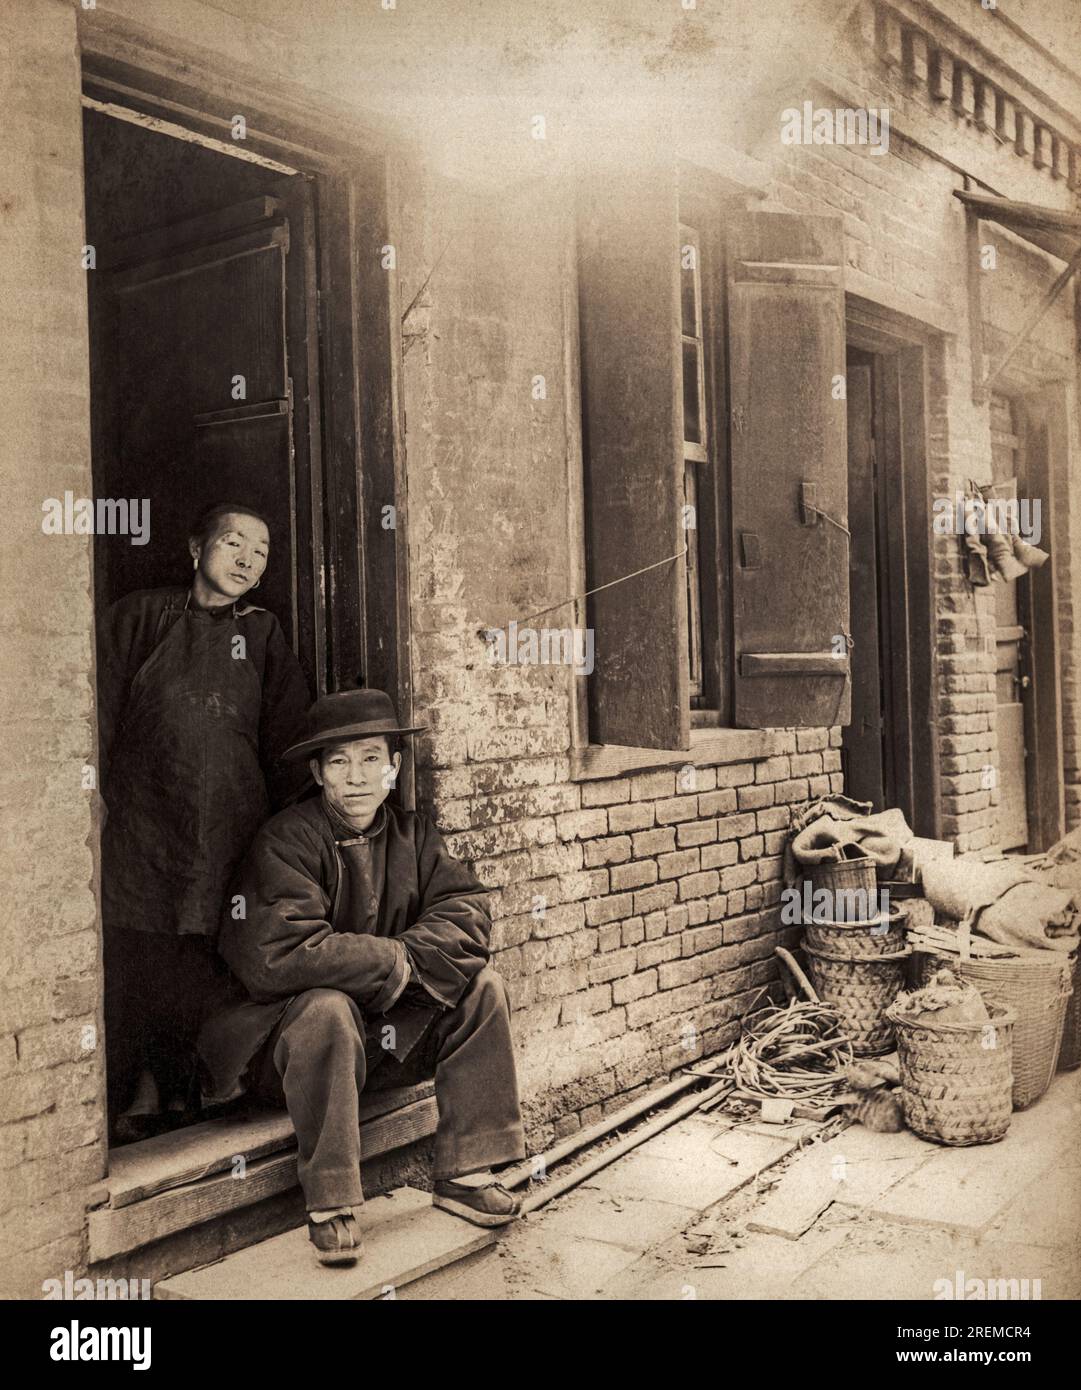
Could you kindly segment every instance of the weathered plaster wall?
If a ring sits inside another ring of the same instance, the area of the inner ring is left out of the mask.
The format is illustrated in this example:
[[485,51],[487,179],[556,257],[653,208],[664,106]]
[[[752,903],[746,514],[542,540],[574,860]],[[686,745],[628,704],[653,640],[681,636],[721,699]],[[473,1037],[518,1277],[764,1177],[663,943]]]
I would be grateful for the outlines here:
[[6,307],[2,347],[6,401],[0,458],[5,517],[0,572],[5,601],[0,618],[1,803],[5,811],[0,853],[5,894],[0,944],[0,1295],[40,1292],[41,1280],[85,1260],[85,1209],[105,1165],[99,950],[94,891],[94,792],[84,788],[83,765],[94,765],[91,553],[86,536],[45,536],[41,529],[43,499],[90,493],[89,404],[85,274],[79,261],[83,239],[81,118],[74,14],[57,0],[32,0],[0,9],[0,88],[5,92],[5,157],[0,193],[0,299]]

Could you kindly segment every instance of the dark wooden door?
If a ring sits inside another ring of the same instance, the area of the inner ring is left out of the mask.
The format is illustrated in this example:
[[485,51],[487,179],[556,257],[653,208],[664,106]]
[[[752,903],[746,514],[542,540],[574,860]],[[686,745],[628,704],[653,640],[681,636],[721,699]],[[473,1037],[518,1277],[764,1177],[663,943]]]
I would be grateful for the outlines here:
[[872,359],[869,354],[852,351],[847,362],[848,511],[851,540],[849,553],[851,630],[852,717],[842,734],[842,757],[846,794],[873,803],[876,810],[885,809],[882,675],[879,622],[880,555],[879,557]]
[[291,178],[274,195],[256,198],[111,247],[108,266],[95,278],[95,484],[98,495],[149,499],[150,543],[136,547],[120,537],[98,537],[96,555],[98,600],[105,604],[135,589],[187,582],[192,569],[186,541],[193,521],[209,504],[233,500],[265,514],[271,526],[271,558],[254,601],[277,614],[314,688],[322,686],[322,616],[318,604],[321,539],[314,282],[310,199],[303,179]]

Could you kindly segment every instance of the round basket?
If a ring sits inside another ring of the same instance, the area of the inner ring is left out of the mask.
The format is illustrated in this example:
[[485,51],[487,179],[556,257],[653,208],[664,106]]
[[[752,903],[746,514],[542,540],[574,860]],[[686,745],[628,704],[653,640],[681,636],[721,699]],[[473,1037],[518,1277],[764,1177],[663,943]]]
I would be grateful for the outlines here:
[[847,958],[875,958],[897,954],[904,949],[907,914],[903,908],[895,908],[887,915],[882,915],[868,922],[804,922],[804,944],[811,949],[830,955]]
[[842,956],[804,947],[812,982],[821,1000],[832,1005],[840,1015],[842,1033],[851,1040],[854,1053],[861,1056],[875,1055],[891,1051],[894,1046],[894,1028],[885,1015],[904,983],[904,973],[907,950],[887,956],[863,957]]
[[1013,1038],[1016,1015],[1013,1010],[993,1002],[988,1005],[991,1021],[975,1023],[934,1023],[913,1020],[891,1007],[888,1014],[896,1031],[904,1117],[909,1128],[920,1137],[949,1146],[964,1146],[994,1142],[1004,1137],[1011,1123]]
[[1013,1107],[1020,1111],[1037,1101],[1049,1087],[1056,1069],[1071,989],[1070,978],[1072,963],[1056,953],[1035,950],[1013,958],[979,959],[924,953],[918,974],[923,982],[945,965],[976,985],[987,1004],[994,1001],[1013,1010],[1017,1016],[1013,1036]]
[[823,862],[807,866],[804,872],[815,891],[824,890],[834,894],[840,891],[860,890],[870,896],[877,892],[876,862],[868,855],[834,861]]

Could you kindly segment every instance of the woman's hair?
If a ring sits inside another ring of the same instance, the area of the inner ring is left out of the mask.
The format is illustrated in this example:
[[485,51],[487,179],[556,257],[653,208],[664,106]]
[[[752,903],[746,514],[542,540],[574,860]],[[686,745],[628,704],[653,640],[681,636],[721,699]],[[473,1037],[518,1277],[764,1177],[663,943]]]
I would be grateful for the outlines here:
[[213,537],[222,518],[228,515],[238,515],[248,516],[258,520],[270,530],[270,524],[260,512],[248,506],[232,502],[220,502],[205,510],[192,527],[190,533],[190,540],[199,546],[203,546]]

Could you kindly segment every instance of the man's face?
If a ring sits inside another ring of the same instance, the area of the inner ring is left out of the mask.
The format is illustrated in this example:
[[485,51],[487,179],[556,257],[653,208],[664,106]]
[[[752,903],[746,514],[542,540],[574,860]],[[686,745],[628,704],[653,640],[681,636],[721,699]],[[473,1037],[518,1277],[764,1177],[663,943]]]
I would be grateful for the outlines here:
[[396,779],[401,759],[400,752],[391,757],[387,737],[379,735],[336,744],[322,750],[319,756],[310,760],[312,774],[323,790],[327,803],[349,824],[359,831],[366,830],[372,823],[381,804],[385,801]]

